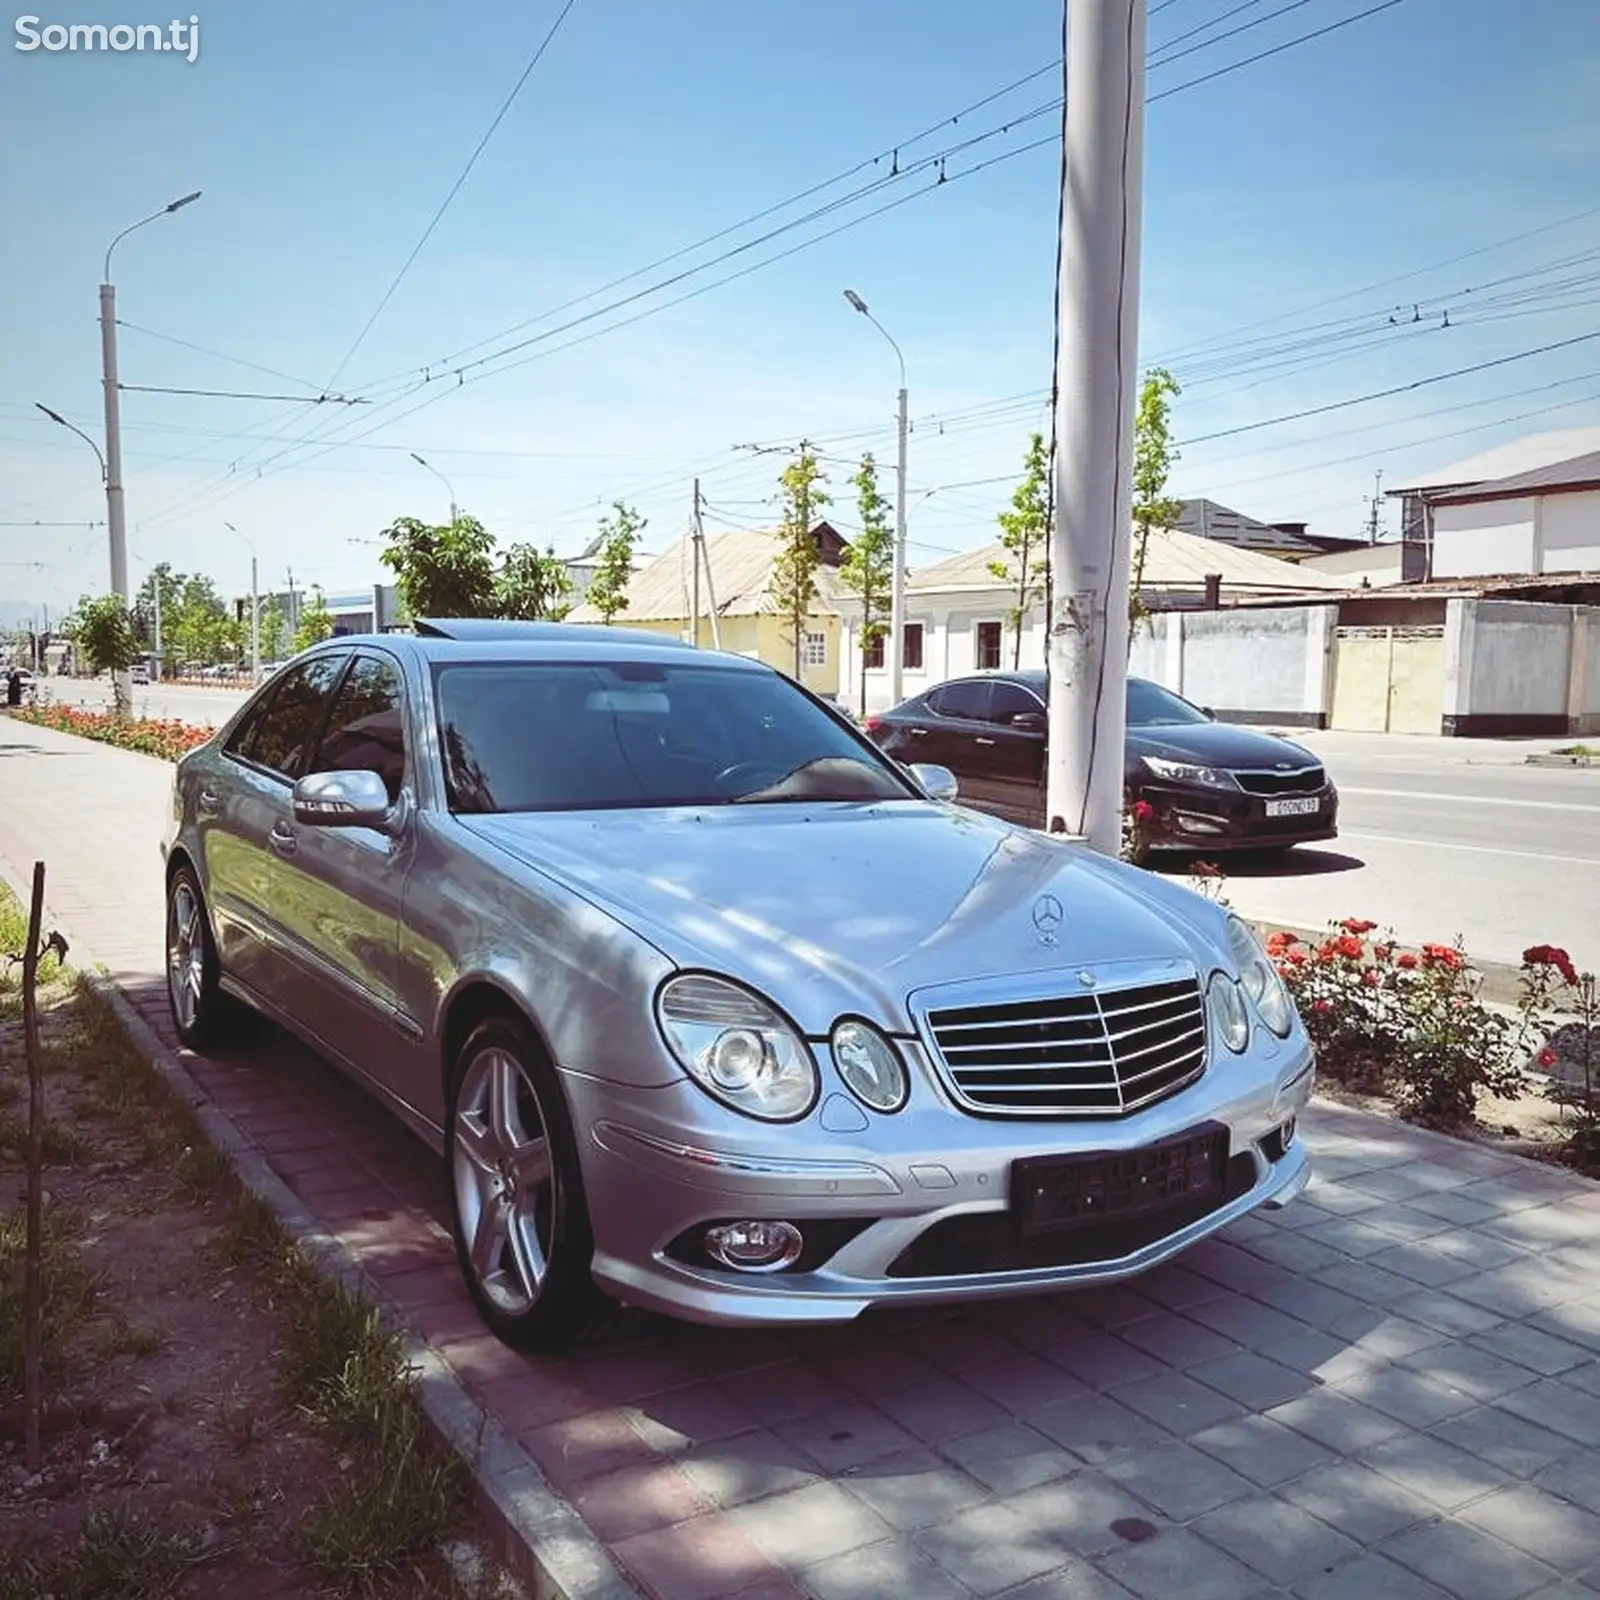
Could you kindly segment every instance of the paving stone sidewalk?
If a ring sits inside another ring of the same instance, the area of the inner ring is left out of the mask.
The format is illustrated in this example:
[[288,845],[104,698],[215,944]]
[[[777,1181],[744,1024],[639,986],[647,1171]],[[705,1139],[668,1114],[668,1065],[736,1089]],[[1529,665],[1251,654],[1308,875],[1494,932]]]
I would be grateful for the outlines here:
[[[754,1334],[692,1328],[631,1314],[615,1338],[575,1359],[534,1361],[484,1334],[456,1277],[437,1164],[412,1137],[315,1057],[271,1029],[247,1055],[185,1064],[298,1195],[364,1261],[476,1397],[510,1429],[639,1589],[653,1600],[1122,1600],[1186,1600],[1573,1600],[1600,1592],[1600,1188],[1564,1174],[1322,1103],[1305,1120],[1319,1175],[1300,1203],[1245,1222],[1126,1287],[956,1311],[883,1316],[849,1328]],[[161,973],[160,838],[171,774],[161,763],[0,720],[0,853],[16,879],[46,860],[50,908],[170,1044]]]

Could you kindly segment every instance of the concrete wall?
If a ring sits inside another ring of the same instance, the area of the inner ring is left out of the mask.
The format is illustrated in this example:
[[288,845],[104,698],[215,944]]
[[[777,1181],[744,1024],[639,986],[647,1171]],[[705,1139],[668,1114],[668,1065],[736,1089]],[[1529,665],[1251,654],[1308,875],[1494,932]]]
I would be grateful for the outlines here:
[[1137,630],[1130,659],[1130,673],[1151,679],[1214,711],[1225,720],[1305,726],[1325,726],[1328,703],[1328,657],[1337,608],[1317,606],[1161,613],[1147,619]]
[[1579,493],[1542,496],[1538,503],[1538,530],[1541,559],[1539,572],[1600,571],[1600,490]]
[[1457,505],[1438,505],[1434,510],[1433,578],[1441,578],[1537,572],[1536,507],[1532,498]]
[[1447,609],[1444,733],[1471,736],[1558,735],[1600,732],[1600,667],[1594,663],[1600,648],[1600,608],[1499,600],[1452,600]]

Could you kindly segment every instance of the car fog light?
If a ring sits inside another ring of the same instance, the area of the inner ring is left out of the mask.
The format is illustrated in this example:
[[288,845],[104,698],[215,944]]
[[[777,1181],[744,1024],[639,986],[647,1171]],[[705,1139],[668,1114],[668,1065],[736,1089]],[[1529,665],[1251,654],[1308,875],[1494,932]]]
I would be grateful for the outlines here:
[[1180,811],[1175,814],[1180,828],[1186,832],[1216,835],[1225,832],[1225,824],[1208,817]]
[[803,1240],[799,1229],[790,1222],[750,1220],[711,1227],[705,1234],[704,1245],[708,1254],[721,1265],[745,1272],[773,1272],[793,1264],[802,1252]]

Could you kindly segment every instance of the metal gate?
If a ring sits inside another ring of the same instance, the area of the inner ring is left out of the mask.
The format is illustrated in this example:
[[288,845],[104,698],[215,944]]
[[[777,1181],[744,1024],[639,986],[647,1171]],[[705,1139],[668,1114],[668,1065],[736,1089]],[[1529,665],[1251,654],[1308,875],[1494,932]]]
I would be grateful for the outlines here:
[[1353,731],[1437,734],[1441,732],[1444,701],[1444,626],[1338,627],[1334,633],[1330,727]]

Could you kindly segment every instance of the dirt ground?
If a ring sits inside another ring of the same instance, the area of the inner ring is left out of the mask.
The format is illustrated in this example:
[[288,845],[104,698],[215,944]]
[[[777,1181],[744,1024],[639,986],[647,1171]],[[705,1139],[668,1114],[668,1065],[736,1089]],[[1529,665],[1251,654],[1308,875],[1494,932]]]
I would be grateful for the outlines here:
[[[82,1008],[95,1003],[57,975],[41,993],[47,1058],[45,1396],[42,1470],[30,1472],[23,1455],[21,1291],[27,1085],[15,968],[0,992],[0,1205],[0,1600],[51,1592],[63,1600],[100,1595],[256,1599],[336,1592],[304,1544],[304,1520],[357,1466],[334,1435],[286,1399],[280,1362],[289,1308],[272,1273],[252,1264],[223,1162],[181,1123],[143,1101],[122,1040],[107,1041],[103,1014],[85,1029]],[[388,1598],[510,1593],[497,1574],[469,1580],[435,1548],[412,1556],[373,1591]],[[459,1530],[470,1550],[480,1532],[463,1513]]]

